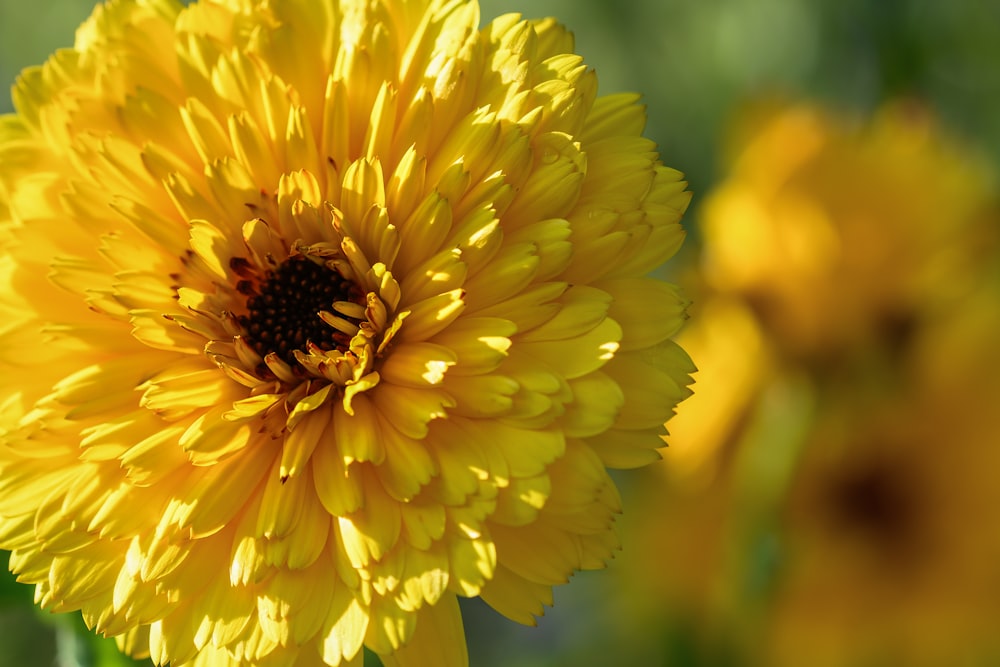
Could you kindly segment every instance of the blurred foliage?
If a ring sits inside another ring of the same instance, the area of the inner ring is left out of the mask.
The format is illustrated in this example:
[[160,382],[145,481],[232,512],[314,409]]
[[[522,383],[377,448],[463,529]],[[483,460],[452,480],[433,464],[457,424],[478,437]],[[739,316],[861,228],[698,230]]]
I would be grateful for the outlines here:
[[[696,198],[687,219],[693,237],[685,252],[696,273],[703,203],[732,172],[727,151],[735,117],[753,101],[772,96],[812,99],[859,117],[872,116],[888,99],[916,99],[946,126],[951,136],[992,156],[1000,154],[1000,44],[1000,2],[973,0],[628,0],[481,0],[483,18],[514,10],[533,17],[556,16],[576,33],[577,49],[598,72],[602,92],[640,91],[649,107],[648,135],[658,142],[665,162],[687,173]],[[754,418],[738,424],[720,460],[708,451],[679,462],[684,442],[667,451],[668,463],[696,471],[706,462],[734,472],[721,485],[713,475],[685,477],[661,466],[617,476],[624,495],[623,553],[605,573],[589,573],[556,592],[556,604],[534,629],[503,619],[476,599],[463,604],[474,667],[560,667],[602,665],[701,667],[774,666],[750,648],[769,641],[768,617],[780,584],[791,575],[786,524],[793,477],[803,446],[820,415],[851,422],[862,417],[832,402],[811,373],[792,363],[753,394]],[[112,643],[82,631],[78,617],[54,617],[31,606],[31,589],[0,576],[0,667],[34,665],[117,667],[135,663],[119,656]],[[92,11],[93,0],[48,0],[44,3],[0,0],[0,82],[8,86],[21,68],[42,62],[55,48],[72,45],[74,27]],[[736,313],[720,327],[735,359],[763,364],[774,334]],[[707,394],[762,371],[745,363],[740,377],[730,368],[714,377],[706,369],[699,381]],[[726,418],[720,406],[703,417],[707,425]],[[1000,664],[982,654],[962,665]],[[807,605],[791,615],[801,621],[812,617]],[[0,95],[0,112],[10,111],[9,95]],[[814,656],[801,654],[799,664],[817,665]],[[987,529],[962,523],[973,536]],[[755,441],[755,447],[736,447],[736,441]],[[961,607],[962,597],[941,598]],[[806,509],[805,523],[820,518]],[[695,306],[695,321],[708,309]]]
[[7,566],[9,553],[2,552],[2,575],[0,581],[0,667],[30,667],[50,665],[57,667],[125,667],[144,664],[130,659],[119,652],[113,641],[101,638],[88,632],[79,615],[54,615],[36,608],[32,603],[32,588],[16,583]]

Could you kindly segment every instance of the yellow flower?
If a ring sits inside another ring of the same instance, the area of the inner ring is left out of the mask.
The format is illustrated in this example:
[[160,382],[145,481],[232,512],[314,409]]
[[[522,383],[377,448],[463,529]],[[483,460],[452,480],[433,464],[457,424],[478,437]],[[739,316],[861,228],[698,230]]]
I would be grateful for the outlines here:
[[859,124],[822,108],[805,104],[767,105],[744,114],[726,180],[708,196],[704,207],[705,277],[712,289],[745,297],[783,348],[792,355],[822,356],[896,334],[936,308],[936,301],[962,292],[973,279],[970,272],[983,240],[976,222],[988,194],[988,169],[941,137],[930,114],[916,105],[899,103],[885,107],[870,123]]
[[23,73],[13,92],[17,114],[0,118],[0,293],[3,390],[0,429],[0,541],[21,581],[36,585],[36,602],[55,611],[81,610],[87,623],[131,654],[174,665],[360,665],[364,645],[393,665],[458,665],[467,662],[457,598],[478,596],[511,619],[530,624],[574,570],[601,568],[618,545],[612,523],[621,503],[605,467],[632,467],[656,460],[664,422],[687,392],[691,363],[671,338],[683,318],[683,303],[673,287],[644,276],[673,255],[684,237],[679,219],[689,200],[681,174],[660,164],[635,95],[597,96],[597,82],[558,23],[503,16],[481,28],[477,3],[463,0],[298,1],[204,0],[185,8],[172,0],[117,0],[98,8],[77,34],[76,46]]
[[842,390],[817,415],[792,478],[782,518],[789,564],[779,579],[769,625],[770,665],[801,665],[803,655],[822,656],[814,664],[835,667],[860,664],[932,667],[960,661],[975,665],[998,651],[994,620],[1000,611],[996,593],[1000,532],[981,512],[1000,503],[996,474],[1000,459],[1000,417],[995,408],[1000,399],[1000,358],[994,341],[1000,322],[1000,284],[995,279],[962,305],[917,333],[901,376],[906,384],[885,397],[858,396]]
[[[646,514],[631,513],[625,527],[641,543],[624,554],[625,585],[648,596],[641,618],[619,614],[622,623],[642,626],[645,618],[667,619],[704,644],[705,656],[739,654],[741,664],[775,667],[932,667],[949,664],[983,664],[1000,650],[995,631],[1000,534],[982,512],[1000,503],[996,474],[1000,461],[1000,358],[995,341],[1000,327],[1000,290],[993,176],[975,154],[957,145],[927,113],[893,104],[859,127],[828,110],[800,104],[766,110],[744,121],[744,135],[735,147],[729,173],[702,207],[705,248],[690,325],[677,337],[699,368],[696,391],[670,422],[671,452],[638,496]],[[645,626],[645,635],[660,636],[663,629]]]
[[698,364],[697,379],[712,391],[696,393],[684,402],[670,422],[669,428],[673,445],[670,456],[659,465],[676,478],[675,483],[700,487],[722,474],[725,463],[725,451],[745,427],[748,416],[753,413],[760,394],[773,376],[777,356],[748,305],[738,298],[714,296],[692,306],[693,323],[678,335],[678,341]]

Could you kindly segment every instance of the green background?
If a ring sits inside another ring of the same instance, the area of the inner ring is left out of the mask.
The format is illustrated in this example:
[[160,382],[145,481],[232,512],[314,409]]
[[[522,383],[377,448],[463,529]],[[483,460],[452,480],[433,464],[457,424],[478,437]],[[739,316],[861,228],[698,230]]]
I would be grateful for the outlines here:
[[[658,142],[665,163],[686,172],[696,197],[688,220],[697,215],[698,198],[715,183],[722,127],[743,101],[768,92],[810,97],[847,110],[869,111],[886,98],[907,95],[929,102],[959,138],[995,156],[1000,148],[1000,38],[1000,2],[966,0],[522,0],[482,0],[483,18],[515,10],[534,17],[554,15],[576,32],[577,49],[598,72],[602,92],[638,91],[644,94],[649,113],[648,135]],[[556,591],[556,604],[534,629],[525,629],[500,617],[475,600],[464,605],[473,666],[541,667],[603,665],[638,665],[721,666],[740,663],[721,646],[706,655],[690,639],[694,630],[681,621],[661,627],[662,636],[638,644],[617,624],[608,622],[608,600],[616,594],[613,578],[599,572],[576,576],[573,585]],[[81,632],[78,619],[51,616],[31,606],[31,590],[0,573],[0,667],[16,667],[132,664],[115,653],[113,646]],[[72,45],[74,28],[90,13],[94,3],[87,0],[0,0],[0,80],[5,90],[23,66],[41,63],[54,48]],[[642,512],[643,508],[629,501],[628,485],[646,473],[639,471],[617,476],[625,489],[626,512]],[[9,94],[0,94],[0,112],[11,111]]]

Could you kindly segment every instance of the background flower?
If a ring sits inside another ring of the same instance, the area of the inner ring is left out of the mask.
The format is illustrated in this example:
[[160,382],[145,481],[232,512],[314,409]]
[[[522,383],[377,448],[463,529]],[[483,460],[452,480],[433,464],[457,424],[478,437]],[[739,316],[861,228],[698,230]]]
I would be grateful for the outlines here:
[[693,624],[701,634],[693,643],[707,665],[731,650],[740,664],[779,665],[944,665],[957,658],[987,665],[995,654],[997,529],[975,509],[995,504],[996,418],[998,356],[987,338],[998,318],[993,173],[972,150],[959,148],[922,109],[893,105],[865,124],[809,104],[773,104],[752,108],[737,124],[729,174],[700,209],[705,248],[692,321],[681,338],[700,367],[699,391],[670,424],[677,454],[664,460],[658,485],[648,486],[643,499],[663,509],[659,517],[649,513],[632,529],[644,543],[630,571],[651,571],[659,597],[644,612],[668,624]]
[[705,279],[718,292],[737,294],[750,304],[784,354],[813,358],[839,358],[842,349],[897,344],[905,332],[969,289],[986,254],[992,229],[981,220],[990,174],[981,162],[962,155],[936,135],[933,119],[917,104],[897,103],[882,109],[865,127],[812,106],[772,110],[767,103],[746,111],[733,134],[741,152],[733,156],[728,179],[712,192],[704,204]]

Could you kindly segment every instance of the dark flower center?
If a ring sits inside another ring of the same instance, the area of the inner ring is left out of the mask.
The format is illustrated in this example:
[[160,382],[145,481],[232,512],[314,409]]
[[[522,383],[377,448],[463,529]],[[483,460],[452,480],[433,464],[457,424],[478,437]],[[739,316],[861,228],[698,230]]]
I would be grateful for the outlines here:
[[920,508],[904,470],[890,468],[887,464],[876,464],[871,467],[849,472],[833,486],[831,498],[835,515],[839,525],[878,546],[883,555],[897,562],[905,559],[909,553],[917,549],[920,538]]
[[[303,256],[296,256],[288,259],[276,269],[268,273],[263,281],[251,289],[243,282],[240,287],[250,293],[247,303],[247,314],[239,319],[246,332],[248,340],[258,354],[265,356],[272,351],[291,366],[296,366],[295,350],[305,350],[308,342],[324,350],[348,350],[351,336],[325,323],[318,315],[319,311],[333,312],[333,302],[348,301],[363,304],[365,300],[356,285],[336,272]],[[357,324],[359,320],[337,313],[338,317]]]

